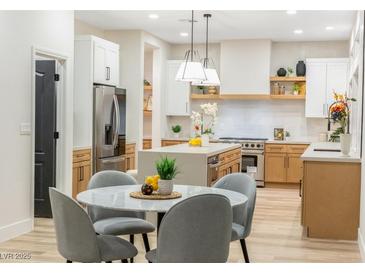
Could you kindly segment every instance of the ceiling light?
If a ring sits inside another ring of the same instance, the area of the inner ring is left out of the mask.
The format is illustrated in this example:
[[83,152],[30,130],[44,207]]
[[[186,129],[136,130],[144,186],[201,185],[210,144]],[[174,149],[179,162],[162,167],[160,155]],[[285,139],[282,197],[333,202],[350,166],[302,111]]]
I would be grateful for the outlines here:
[[194,50],[194,43],[193,39],[194,35],[194,11],[192,11],[191,28],[191,48],[185,52],[185,60],[181,64],[176,75],[175,80],[179,81],[188,82],[203,81],[207,80],[206,74],[202,64],[199,60],[199,55],[198,51]]
[[295,10],[288,10],[285,12],[289,15],[293,15],[297,13],[297,11]]
[[335,28],[332,26],[328,26],[327,25],[326,30],[333,30]]
[[299,29],[295,30],[294,29],[294,34],[302,34],[303,32],[303,30]]
[[149,16],[147,16],[151,19],[158,19],[159,17],[159,15],[157,14],[149,14]]
[[186,32],[182,32],[181,31],[180,36],[185,37],[189,36],[188,35],[188,33]]

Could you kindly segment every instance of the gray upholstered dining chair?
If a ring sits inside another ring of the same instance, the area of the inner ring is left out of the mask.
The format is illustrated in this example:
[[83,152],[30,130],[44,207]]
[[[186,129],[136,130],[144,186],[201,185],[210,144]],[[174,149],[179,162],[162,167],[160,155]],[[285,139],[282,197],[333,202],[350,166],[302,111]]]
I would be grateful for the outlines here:
[[249,258],[246,244],[245,239],[249,236],[251,231],[252,223],[256,200],[256,183],[254,179],[246,174],[242,173],[234,173],[225,176],[218,181],[213,187],[218,188],[234,191],[238,192],[245,195],[248,199],[247,203],[241,206],[236,206],[233,210],[233,217],[232,232],[231,241],[241,240],[240,242],[245,261],[247,263],[249,263]]
[[166,213],[161,222],[159,229],[157,243],[157,249],[152,250],[146,254],[146,258],[149,262],[166,263],[221,263],[226,262],[228,257],[232,223],[232,209],[229,201],[225,196],[216,194],[204,194],[191,197],[184,200],[175,205]]
[[[97,233],[103,235],[130,235],[130,242],[134,245],[134,234],[142,234],[146,252],[150,250],[147,233],[153,232],[155,229],[154,225],[145,220],[145,213],[143,212],[122,211],[100,208],[102,207],[88,206],[87,209],[91,219],[94,224],[94,227]],[[108,170],[99,172],[93,175],[88,185],[88,189],[92,189],[112,186],[133,185],[137,184],[137,181],[130,175],[120,171]]]
[[92,223],[88,215],[85,211],[76,201],[54,188],[49,188],[50,200],[56,233],[58,252],[69,262],[82,262],[86,263],[97,262],[111,262],[115,260],[121,260],[126,263],[128,258],[132,258],[136,256],[138,252],[134,245],[116,236],[106,235],[97,235],[95,231]]

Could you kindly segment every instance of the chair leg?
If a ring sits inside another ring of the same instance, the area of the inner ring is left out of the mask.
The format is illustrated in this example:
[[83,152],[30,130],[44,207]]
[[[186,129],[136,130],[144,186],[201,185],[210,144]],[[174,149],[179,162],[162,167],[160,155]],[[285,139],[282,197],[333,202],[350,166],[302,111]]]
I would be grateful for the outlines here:
[[126,259],[122,259],[121,262],[124,263],[128,263],[128,260]]
[[246,245],[245,240],[246,239],[240,239],[240,242],[242,250],[246,264],[247,263],[251,262],[249,260],[249,258]]
[[[133,244],[134,244],[134,236],[132,233],[130,236],[130,243]],[[130,258],[130,263],[133,263],[134,262],[134,258]]]
[[72,263],[72,261],[70,260],[66,260],[66,263]]
[[145,248],[146,253],[150,251],[150,247],[148,237],[146,233],[143,233],[142,235]]

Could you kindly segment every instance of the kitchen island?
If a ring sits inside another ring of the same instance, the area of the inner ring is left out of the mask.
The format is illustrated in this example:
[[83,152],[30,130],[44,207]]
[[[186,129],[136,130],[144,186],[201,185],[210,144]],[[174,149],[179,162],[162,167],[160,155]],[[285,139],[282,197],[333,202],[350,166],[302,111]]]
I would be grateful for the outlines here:
[[343,240],[356,240],[359,226],[360,192],[360,179],[361,171],[360,156],[355,153],[353,153],[348,156],[343,156],[340,151],[340,143],[314,143],[310,145],[300,158],[304,161],[303,181],[301,189],[302,197],[302,223],[305,228],[306,236],[313,238],[319,238]]
[[241,161],[241,144],[211,143],[208,146],[196,147],[189,146],[188,144],[182,144],[143,150],[138,152],[138,172],[137,179],[139,182],[143,182],[146,176],[157,174],[155,165],[156,161],[166,156],[176,160],[179,173],[175,179],[175,184],[202,186],[210,186],[218,179],[227,174],[240,171]]

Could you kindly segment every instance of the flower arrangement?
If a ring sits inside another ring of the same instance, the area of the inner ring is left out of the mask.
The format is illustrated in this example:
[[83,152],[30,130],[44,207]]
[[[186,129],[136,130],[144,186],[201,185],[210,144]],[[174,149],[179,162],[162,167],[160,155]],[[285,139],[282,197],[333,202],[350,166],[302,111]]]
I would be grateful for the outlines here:
[[332,119],[334,123],[339,123],[340,125],[331,135],[329,140],[333,142],[337,140],[340,134],[350,133],[349,130],[349,115],[350,117],[349,102],[352,101],[356,101],[356,99],[347,97],[347,95],[339,93],[334,92],[333,94],[335,102],[330,106],[329,111],[329,115],[331,119]]
[[191,118],[193,122],[194,129],[196,133],[196,136],[200,136],[200,134],[214,134],[213,129],[217,121],[217,116],[218,108],[217,103],[207,103],[200,105],[202,112],[202,113],[197,112],[193,111],[192,114]]

